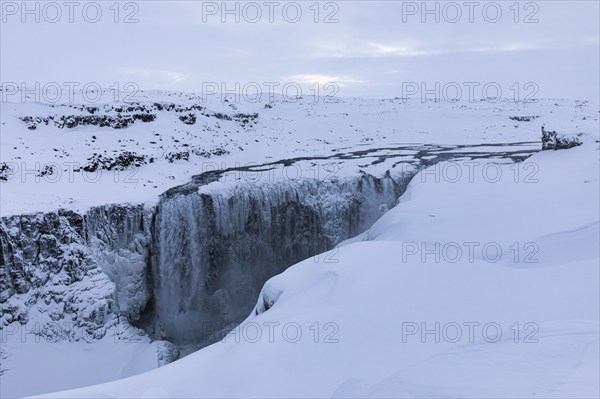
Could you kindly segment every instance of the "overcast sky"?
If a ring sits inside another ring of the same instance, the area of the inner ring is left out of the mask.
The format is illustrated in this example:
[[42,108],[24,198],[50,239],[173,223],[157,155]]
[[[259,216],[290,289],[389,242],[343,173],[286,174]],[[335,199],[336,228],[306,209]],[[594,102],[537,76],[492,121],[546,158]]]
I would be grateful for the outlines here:
[[[429,2],[426,7],[439,9],[439,23],[435,14],[422,15],[423,2],[396,2],[350,1],[320,2],[316,8],[313,1],[267,5],[262,0],[250,5],[238,3],[239,23],[235,14],[222,15],[223,2],[192,2],[154,1],[120,2],[118,16],[112,2],[101,2],[102,15],[96,23],[85,21],[96,19],[96,7],[83,0],[71,10],[60,1],[50,6],[38,3],[39,22],[35,22],[36,2],[27,3],[34,14],[24,14],[21,2],[2,2],[1,34],[1,82],[42,82],[98,82],[104,86],[134,82],[142,89],[200,91],[206,82],[226,83],[231,89],[235,83],[296,82],[304,84],[336,82],[339,96],[399,97],[407,82],[434,84],[477,82],[475,94],[481,94],[481,86],[496,81],[506,98],[515,95],[513,83],[518,82],[521,97],[535,90],[526,83],[533,82],[539,90],[534,97],[556,97],[598,99],[599,79],[599,7],[597,1],[550,1],[520,2],[516,8],[513,1],[475,2],[469,7],[462,1],[452,4]],[[296,4],[300,4],[302,15],[298,18]],[[229,2],[227,7],[234,10],[237,4]],[[123,23],[127,16],[136,23]],[[62,14],[58,17],[56,4]],[[503,14],[497,17],[498,7]]]

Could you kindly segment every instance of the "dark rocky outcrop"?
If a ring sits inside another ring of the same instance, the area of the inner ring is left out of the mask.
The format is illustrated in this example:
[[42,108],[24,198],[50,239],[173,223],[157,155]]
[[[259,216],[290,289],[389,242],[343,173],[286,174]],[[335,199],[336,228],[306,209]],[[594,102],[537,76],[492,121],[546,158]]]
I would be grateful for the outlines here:
[[542,133],[542,150],[551,150],[568,149],[582,144],[580,139],[581,133],[577,134],[570,134],[558,133],[554,131],[545,130],[544,126],[541,127]]
[[0,181],[7,181],[8,179],[8,175],[10,174],[11,170],[11,168],[4,162],[0,162]]
[[[184,105],[169,103],[160,103],[146,104],[133,103],[122,105],[116,105],[106,104],[102,107],[96,106],[74,105],[65,105],[72,109],[91,114],[75,115],[25,116],[20,117],[29,130],[34,130],[41,125],[52,125],[60,129],[66,128],[70,129],[80,126],[87,126],[108,127],[114,129],[125,129],[137,121],[148,123],[156,120],[157,116],[156,112],[175,112],[183,123],[190,125],[196,124],[197,116],[193,111],[199,112],[206,117],[214,117],[221,120],[236,121],[243,127],[257,123],[258,113],[250,114],[239,113],[232,116],[219,112],[203,112],[206,108],[198,104]],[[54,105],[49,105],[54,108]]]
[[529,122],[535,119],[539,118],[539,116],[509,116],[509,119],[519,122]]
[[115,129],[122,129],[128,127],[136,121],[151,122],[156,119],[156,114],[134,114],[130,115],[68,115],[41,117],[35,117],[27,116],[19,118],[27,124],[28,129],[33,130],[37,129],[37,126],[42,124],[47,125],[51,123],[56,127],[60,129],[64,128],[71,129],[80,126],[85,126],[108,127]]
[[195,124],[197,119],[195,114],[193,113],[188,113],[190,114],[186,114],[179,116],[179,119],[184,123],[188,125],[192,125]]
[[82,167],[83,170],[87,172],[94,172],[97,170],[124,170],[130,167],[139,167],[147,163],[145,155],[139,155],[133,152],[125,151],[115,157],[105,156],[101,154],[93,154],[88,160],[87,164]]
[[199,147],[195,147],[185,151],[171,152],[165,154],[165,159],[170,163],[181,160],[188,161],[191,154],[202,157],[206,158],[210,158],[214,156],[219,156],[228,154],[231,152],[221,147],[218,147],[208,150]]

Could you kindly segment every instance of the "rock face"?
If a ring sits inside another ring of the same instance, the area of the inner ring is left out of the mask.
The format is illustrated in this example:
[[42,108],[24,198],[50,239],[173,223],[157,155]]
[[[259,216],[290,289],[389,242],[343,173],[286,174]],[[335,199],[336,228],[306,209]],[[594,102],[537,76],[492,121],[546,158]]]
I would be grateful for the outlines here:
[[110,205],[92,208],[86,215],[85,220],[86,235],[89,246],[97,263],[116,285],[117,302],[119,306],[118,311],[131,322],[138,320],[142,311],[150,299],[151,293],[148,284],[148,278],[146,265],[150,236],[150,224],[154,210],[140,205],[128,205]]
[[114,304],[114,285],[102,271],[91,255],[85,239],[83,216],[72,212],[60,211],[2,218],[0,225],[0,314],[3,326],[16,322],[26,326],[31,316],[35,321],[36,333],[44,336],[51,340],[69,339],[74,340],[85,338],[97,339],[103,336],[106,328],[113,320],[112,315]]
[[102,338],[110,328],[121,322],[120,330],[131,328],[127,322],[136,320],[149,298],[145,272],[148,224],[152,211],[141,206],[111,205],[93,208],[83,216],[74,212],[62,210],[51,212],[1,218],[0,225],[0,316],[2,329],[12,323],[28,326],[27,330],[48,340],[94,340]]
[[554,131],[545,130],[544,126],[542,126],[542,150],[551,150],[568,149],[582,144],[579,138],[580,134],[570,134],[558,133]]
[[197,190],[175,191],[164,196],[158,206],[153,226],[150,262],[154,305],[148,316],[149,331],[158,339],[167,339],[179,344],[198,344],[202,346],[215,342],[239,323],[252,311],[264,282],[297,262],[332,248],[341,241],[365,230],[386,210],[394,205],[410,180],[406,175],[377,177],[362,173],[357,176],[326,181],[306,179],[297,182],[283,181],[258,185],[247,184],[230,188],[201,187]]
[[155,341],[155,343],[157,350],[158,366],[160,367],[170,363],[178,359],[180,355],[179,348],[175,345],[167,341]]

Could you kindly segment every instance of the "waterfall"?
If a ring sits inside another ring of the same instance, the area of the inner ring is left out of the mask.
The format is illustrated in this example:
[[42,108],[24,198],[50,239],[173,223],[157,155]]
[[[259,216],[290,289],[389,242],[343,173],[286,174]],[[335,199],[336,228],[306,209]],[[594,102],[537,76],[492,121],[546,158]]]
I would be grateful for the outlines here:
[[177,190],[163,196],[157,208],[152,229],[151,255],[149,259],[154,303],[151,319],[153,334],[180,344],[196,343],[203,346],[216,341],[250,314],[265,281],[295,263],[332,248],[341,241],[364,231],[384,212],[393,206],[404,190],[409,180],[405,174],[392,177],[389,173],[382,177],[376,177],[366,174],[331,180],[308,179],[221,187],[217,184],[198,186],[196,190]]

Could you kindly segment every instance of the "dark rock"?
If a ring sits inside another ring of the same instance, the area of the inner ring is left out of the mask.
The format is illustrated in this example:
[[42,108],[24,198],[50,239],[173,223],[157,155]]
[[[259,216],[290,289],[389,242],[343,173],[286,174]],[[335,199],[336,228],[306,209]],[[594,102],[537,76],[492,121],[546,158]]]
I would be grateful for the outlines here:
[[554,131],[545,130],[544,126],[541,127],[542,133],[542,150],[551,150],[568,149],[583,144],[579,138],[583,133],[573,134],[564,134],[558,133]]
[[195,124],[197,119],[195,114],[194,113],[190,113],[188,114],[187,114],[179,116],[179,119],[184,123],[188,125],[192,125]]
[[115,157],[105,156],[95,153],[88,160],[87,164],[83,166],[83,170],[87,172],[94,172],[97,170],[125,170],[130,167],[139,167],[147,163],[146,161],[147,155],[139,155],[133,152],[125,151]]
[[189,160],[190,152],[188,151],[184,151],[180,152],[173,152],[166,154],[165,159],[170,163],[172,163],[177,160],[183,160],[187,161]]
[[510,116],[509,119],[520,122],[529,122],[535,119],[539,118],[539,116]]
[[7,181],[9,173],[13,171],[12,170],[5,162],[1,162],[0,165],[0,181]]

